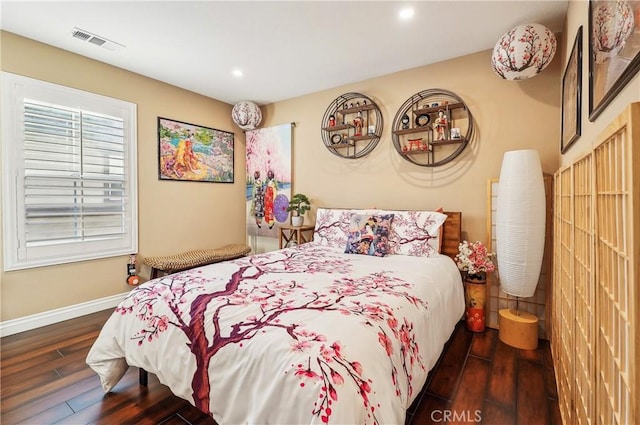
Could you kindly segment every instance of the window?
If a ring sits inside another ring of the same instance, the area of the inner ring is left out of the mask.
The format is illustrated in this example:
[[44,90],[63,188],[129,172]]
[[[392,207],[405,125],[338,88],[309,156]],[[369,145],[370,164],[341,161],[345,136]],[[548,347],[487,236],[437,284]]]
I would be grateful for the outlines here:
[[2,73],[2,100],[3,216],[4,270],[13,270],[128,254],[137,252],[136,120],[136,105],[131,103],[8,73]]

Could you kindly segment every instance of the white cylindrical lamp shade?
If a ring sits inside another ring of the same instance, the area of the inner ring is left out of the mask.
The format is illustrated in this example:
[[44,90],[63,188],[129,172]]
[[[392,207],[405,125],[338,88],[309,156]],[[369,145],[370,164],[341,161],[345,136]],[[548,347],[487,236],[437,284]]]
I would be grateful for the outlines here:
[[505,293],[518,297],[533,297],[539,279],[543,258],[545,238],[546,203],[544,181],[539,156],[536,150],[517,150],[504,153],[498,187],[496,218],[497,261],[501,286]]

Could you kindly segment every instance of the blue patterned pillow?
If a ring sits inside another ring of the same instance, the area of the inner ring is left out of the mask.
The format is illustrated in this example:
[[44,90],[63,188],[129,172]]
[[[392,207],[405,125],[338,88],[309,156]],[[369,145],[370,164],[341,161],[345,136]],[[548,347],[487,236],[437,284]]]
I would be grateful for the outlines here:
[[345,253],[367,255],[383,257],[387,255],[389,251],[389,235],[394,214],[378,215],[370,215],[354,214],[351,218],[347,238]]

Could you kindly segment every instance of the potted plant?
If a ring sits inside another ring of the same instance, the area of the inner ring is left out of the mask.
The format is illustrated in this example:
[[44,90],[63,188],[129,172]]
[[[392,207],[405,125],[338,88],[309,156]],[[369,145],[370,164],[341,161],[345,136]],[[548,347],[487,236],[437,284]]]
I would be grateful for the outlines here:
[[289,205],[287,209],[288,212],[292,212],[292,216],[291,219],[292,225],[298,227],[303,225],[304,218],[302,215],[311,209],[310,200],[306,195],[300,193],[296,193],[289,201]]

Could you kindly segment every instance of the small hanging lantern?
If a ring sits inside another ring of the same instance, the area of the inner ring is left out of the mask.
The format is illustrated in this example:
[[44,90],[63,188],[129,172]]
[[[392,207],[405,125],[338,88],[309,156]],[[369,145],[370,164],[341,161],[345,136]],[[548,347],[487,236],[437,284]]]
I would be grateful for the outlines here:
[[262,115],[260,107],[253,102],[249,101],[241,101],[234,106],[232,110],[232,119],[242,130],[253,130],[261,123]]
[[595,62],[599,64],[603,63],[615,56],[623,49],[626,41],[632,33],[634,28],[634,16],[632,8],[627,1],[617,1],[599,3],[593,12],[592,20],[593,30],[593,49],[595,56]]
[[552,60],[556,51],[556,38],[552,31],[540,24],[530,24],[517,26],[503,35],[495,46],[492,55],[492,66],[497,75],[507,80],[523,80],[533,77],[542,71]]

